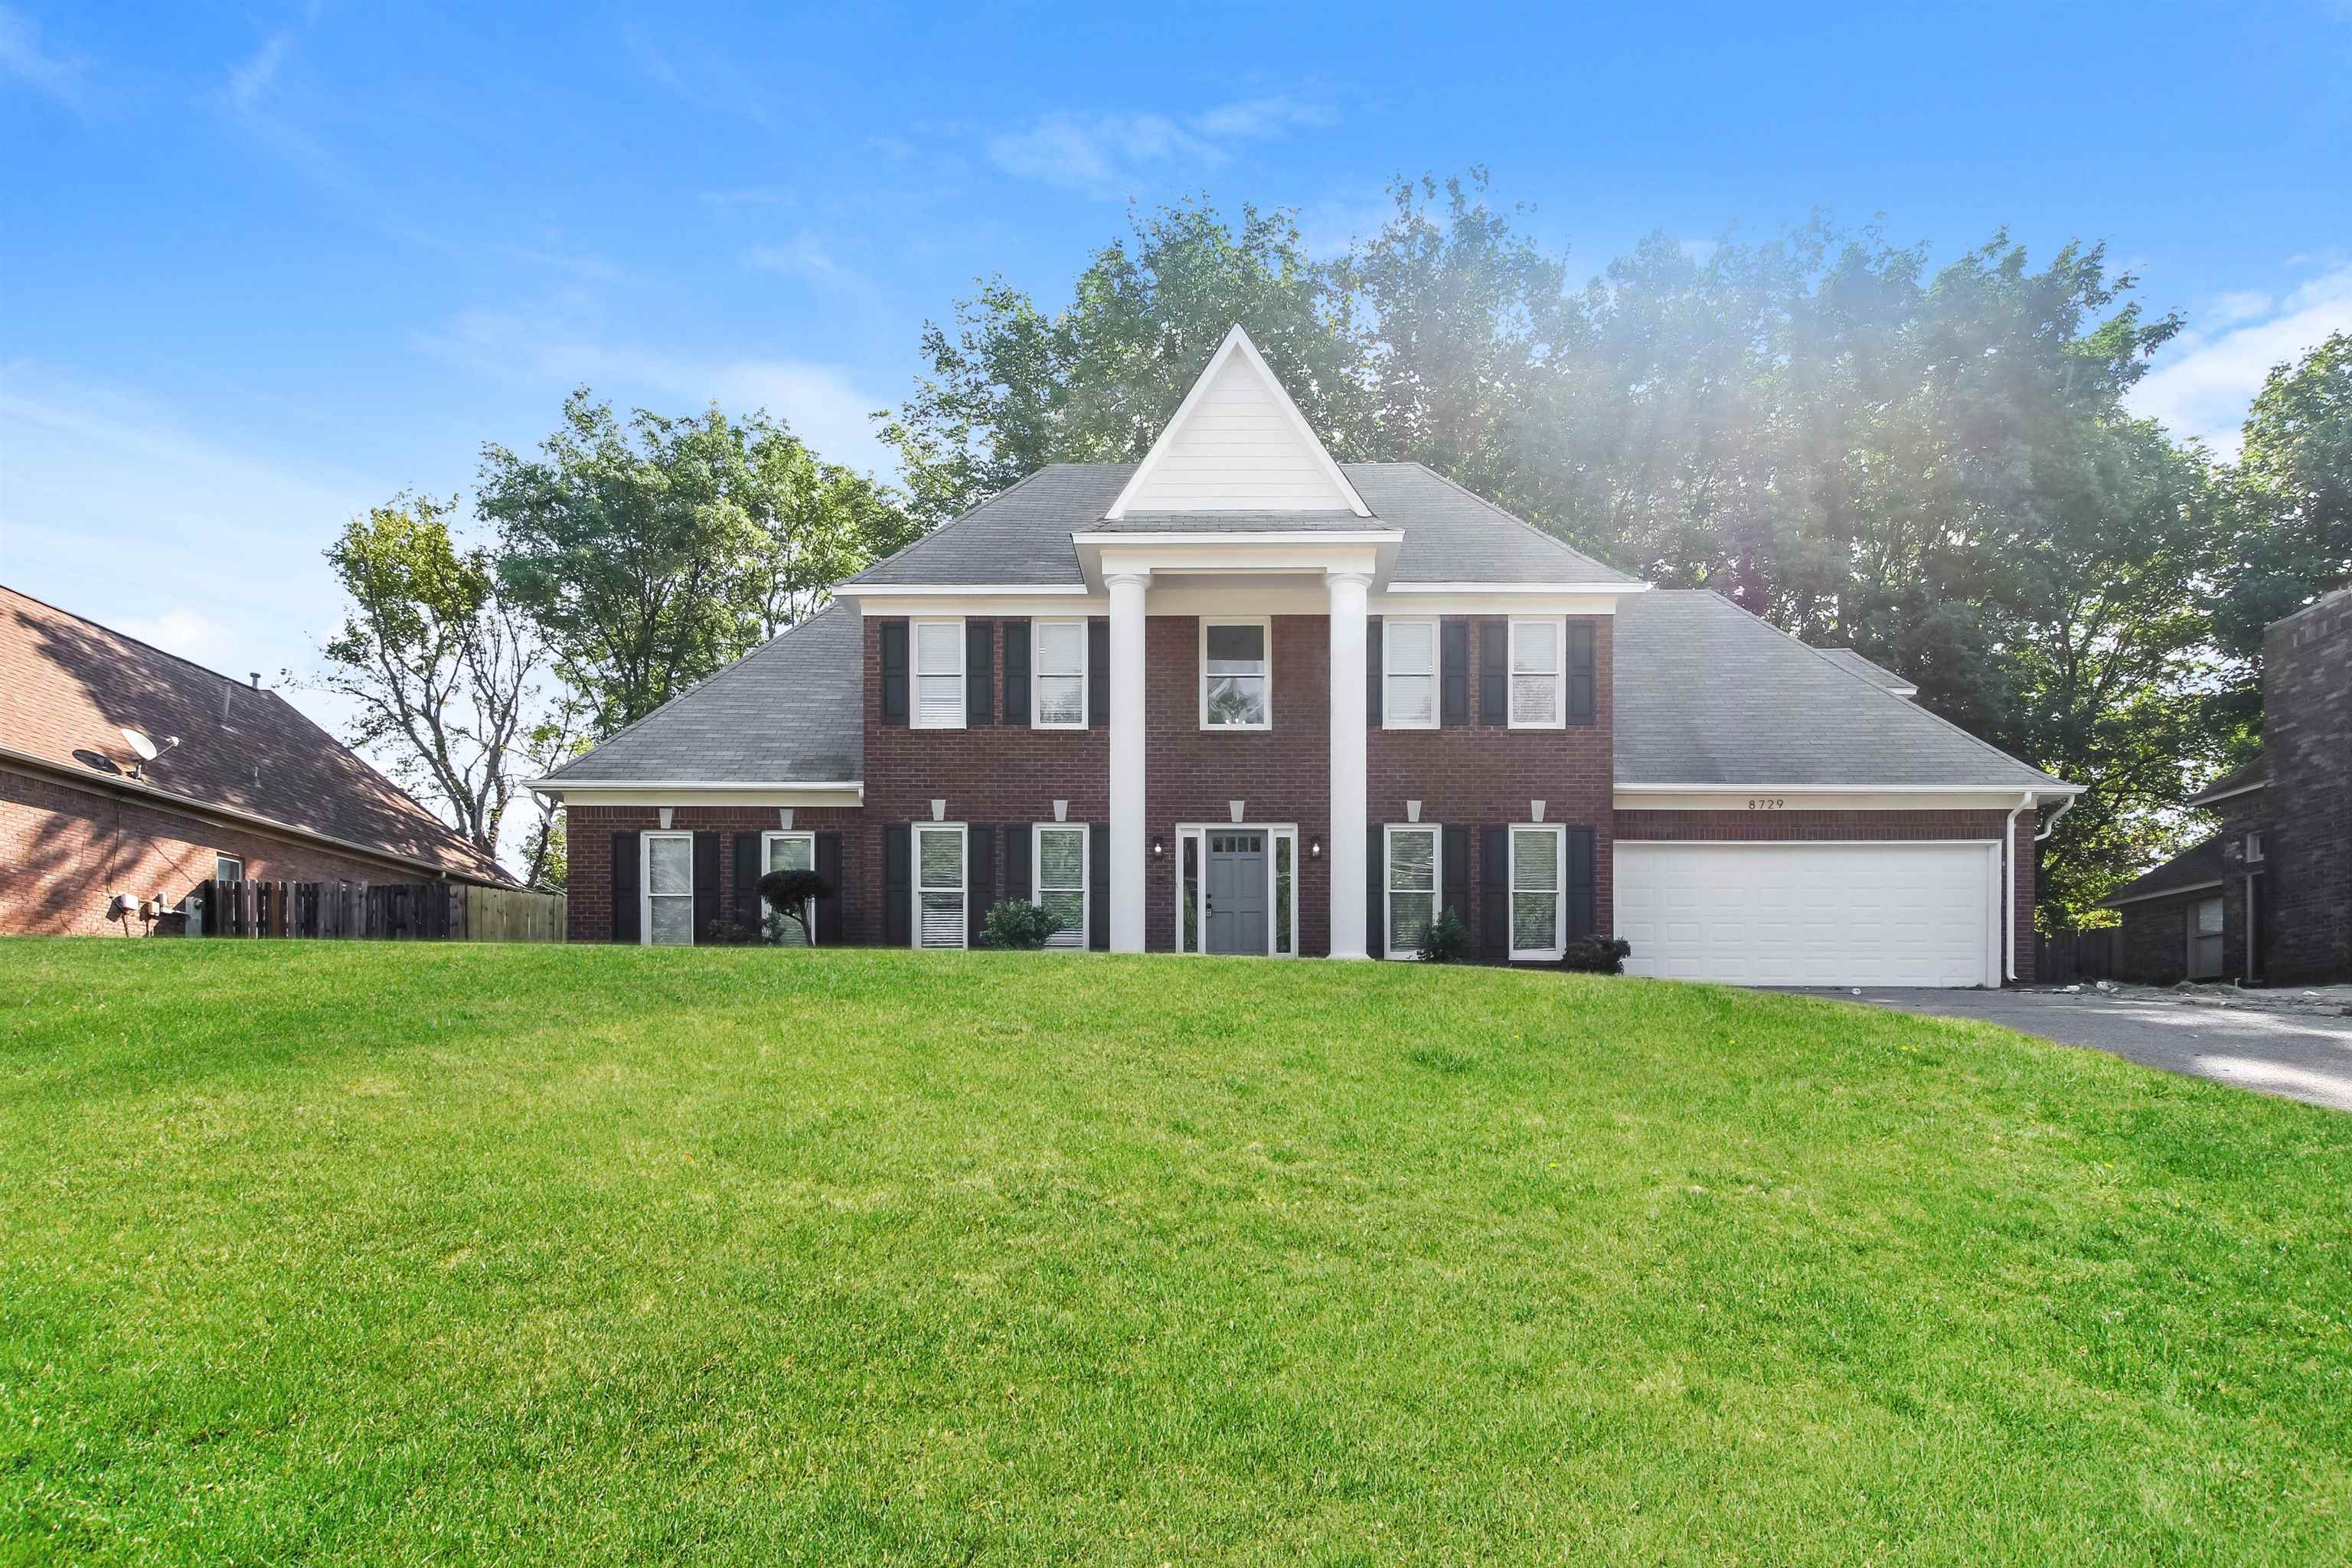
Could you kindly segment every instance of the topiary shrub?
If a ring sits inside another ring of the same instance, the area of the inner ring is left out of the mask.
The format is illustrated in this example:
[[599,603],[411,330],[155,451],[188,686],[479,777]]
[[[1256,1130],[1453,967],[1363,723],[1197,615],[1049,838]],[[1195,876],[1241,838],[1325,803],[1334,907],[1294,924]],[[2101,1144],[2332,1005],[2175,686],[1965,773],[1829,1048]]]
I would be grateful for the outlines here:
[[1559,962],[1562,968],[1578,972],[1611,974],[1622,974],[1623,963],[1632,952],[1630,942],[1621,938],[1593,935],[1571,940],[1565,946]]
[[1417,950],[1417,955],[1423,962],[1448,963],[1464,962],[1469,951],[1470,940],[1469,932],[1454,910],[1448,907],[1424,931]]
[[993,903],[983,917],[982,943],[989,948],[1013,950],[1034,950],[1043,948],[1048,938],[1063,928],[1059,919],[1043,907],[1024,900],[1005,900]]
[[758,887],[770,910],[771,941],[779,941],[777,921],[788,920],[800,927],[807,945],[816,945],[808,909],[813,900],[832,897],[834,889],[827,879],[812,869],[799,868],[769,871],[759,879]]

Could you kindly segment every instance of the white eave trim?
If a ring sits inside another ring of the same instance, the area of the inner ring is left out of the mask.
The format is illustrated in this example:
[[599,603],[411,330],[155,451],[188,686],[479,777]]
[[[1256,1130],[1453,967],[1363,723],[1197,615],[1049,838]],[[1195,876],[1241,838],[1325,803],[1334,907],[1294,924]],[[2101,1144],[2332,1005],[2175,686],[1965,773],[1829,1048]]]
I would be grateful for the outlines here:
[[956,597],[1022,596],[1086,596],[1091,592],[1085,584],[845,584],[833,590],[836,597],[875,598],[928,596]]
[[1072,532],[1073,544],[1082,547],[1108,548],[1147,547],[1158,545],[1203,546],[1228,543],[1255,546],[1401,544],[1404,537],[1402,530],[1387,528],[1357,530],[1169,531],[1095,531]]
[[2264,779],[2218,793],[2201,793],[2186,803],[2192,808],[2205,808],[2214,804],[2263,790],[2267,787],[2268,780]]
[[851,795],[861,805],[864,798],[863,780],[756,782],[675,780],[605,780],[568,778],[534,779],[527,784],[533,792],[560,799],[570,794],[624,794],[633,797],[671,796],[690,793],[732,796],[753,795]]
[[1618,783],[1612,788],[1619,795],[1700,794],[1775,795],[1942,795],[1998,793],[2011,796],[2028,790],[2038,797],[2080,795],[2089,786],[2054,782],[2029,786],[1993,784],[1640,784]]
[[2226,889],[2226,879],[2218,879],[2208,881],[2196,882],[2144,893],[2133,894],[2102,900],[2097,908],[2118,908],[2126,904]]
[[1653,591],[1654,584],[1646,582],[1542,583],[1460,581],[1456,582],[1391,582],[1383,592],[1391,596],[1413,595],[1630,595]]

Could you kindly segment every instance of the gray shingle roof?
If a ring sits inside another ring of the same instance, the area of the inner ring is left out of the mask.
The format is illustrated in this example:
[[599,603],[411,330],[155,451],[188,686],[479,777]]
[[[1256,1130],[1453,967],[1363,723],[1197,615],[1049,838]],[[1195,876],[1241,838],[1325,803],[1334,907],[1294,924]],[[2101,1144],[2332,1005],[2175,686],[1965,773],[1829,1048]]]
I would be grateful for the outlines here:
[[1821,647],[1813,650],[1843,668],[1899,695],[1909,695],[1916,691],[1916,684],[1864,658],[1851,648],[1840,647]]
[[787,630],[551,774],[551,780],[771,783],[848,781],[862,778],[863,709],[863,628],[858,615],[836,605]]
[[2112,892],[2099,907],[2110,907],[2147,898],[2204,887],[2224,879],[2227,869],[2223,838],[2218,836],[2203,841]]
[[1620,785],[1682,784],[1739,786],[1971,785],[2006,790],[2049,789],[2060,783],[1843,667],[1710,591],[1663,591],[1622,599],[1613,634],[1615,779]]
[[1368,520],[1348,512],[1135,514],[1113,523],[1103,518],[1134,469],[1131,464],[1053,464],[850,581],[858,587],[902,584],[1077,584],[1085,581],[1070,533],[1087,531],[1232,531],[1254,528],[1318,531],[1391,528],[1403,533],[1391,580],[1397,582],[1458,582],[1632,584],[1636,582],[1415,463],[1342,464],[1343,472],[1375,515]]
[[2267,758],[2259,755],[2251,762],[2231,772],[2189,797],[2187,804],[2200,806],[2218,796],[2231,796],[2250,789],[2267,786]]

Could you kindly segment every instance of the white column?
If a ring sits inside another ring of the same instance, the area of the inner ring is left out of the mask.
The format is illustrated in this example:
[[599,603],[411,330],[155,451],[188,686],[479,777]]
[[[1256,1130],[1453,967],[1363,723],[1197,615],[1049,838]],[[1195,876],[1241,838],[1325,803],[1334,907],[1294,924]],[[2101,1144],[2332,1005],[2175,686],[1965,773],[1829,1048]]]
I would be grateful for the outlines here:
[[1108,921],[1110,950],[1117,952],[1144,952],[1147,908],[1145,606],[1148,574],[1105,574],[1109,595],[1109,857]]
[[1327,574],[1329,635],[1330,794],[1330,957],[1366,959],[1367,736],[1367,626],[1370,576],[1360,574],[1335,572]]

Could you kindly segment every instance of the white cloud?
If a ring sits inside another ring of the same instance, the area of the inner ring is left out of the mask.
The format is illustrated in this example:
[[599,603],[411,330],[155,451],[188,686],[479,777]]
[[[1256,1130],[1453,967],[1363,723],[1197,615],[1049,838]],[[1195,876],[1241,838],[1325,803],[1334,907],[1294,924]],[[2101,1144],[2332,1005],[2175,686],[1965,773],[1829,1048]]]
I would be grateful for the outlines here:
[[992,162],[1009,174],[1098,195],[1125,195],[1136,183],[1169,170],[1180,174],[1219,167],[1232,159],[1234,143],[1273,136],[1291,128],[1333,124],[1338,116],[1326,107],[1282,96],[1227,102],[1182,120],[1158,113],[1054,111],[1039,117],[1025,129],[990,136],[985,144]]
[[0,75],[15,79],[56,100],[78,110],[85,106],[87,62],[78,58],[51,53],[42,45],[39,24],[12,6],[0,5]]
[[2242,441],[2241,427],[2252,402],[2272,368],[2299,357],[2333,332],[2352,330],[2352,265],[2340,265],[2299,287],[2275,304],[2264,295],[2248,292],[2222,296],[2212,328],[2185,331],[2164,350],[2156,367],[2134,388],[2129,400],[2136,413],[2159,420],[2178,437],[2201,437],[2217,453],[2234,458]]
[[230,70],[227,91],[231,102],[241,109],[251,109],[273,82],[293,42],[291,32],[281,30],[270,35],[253,57]]

